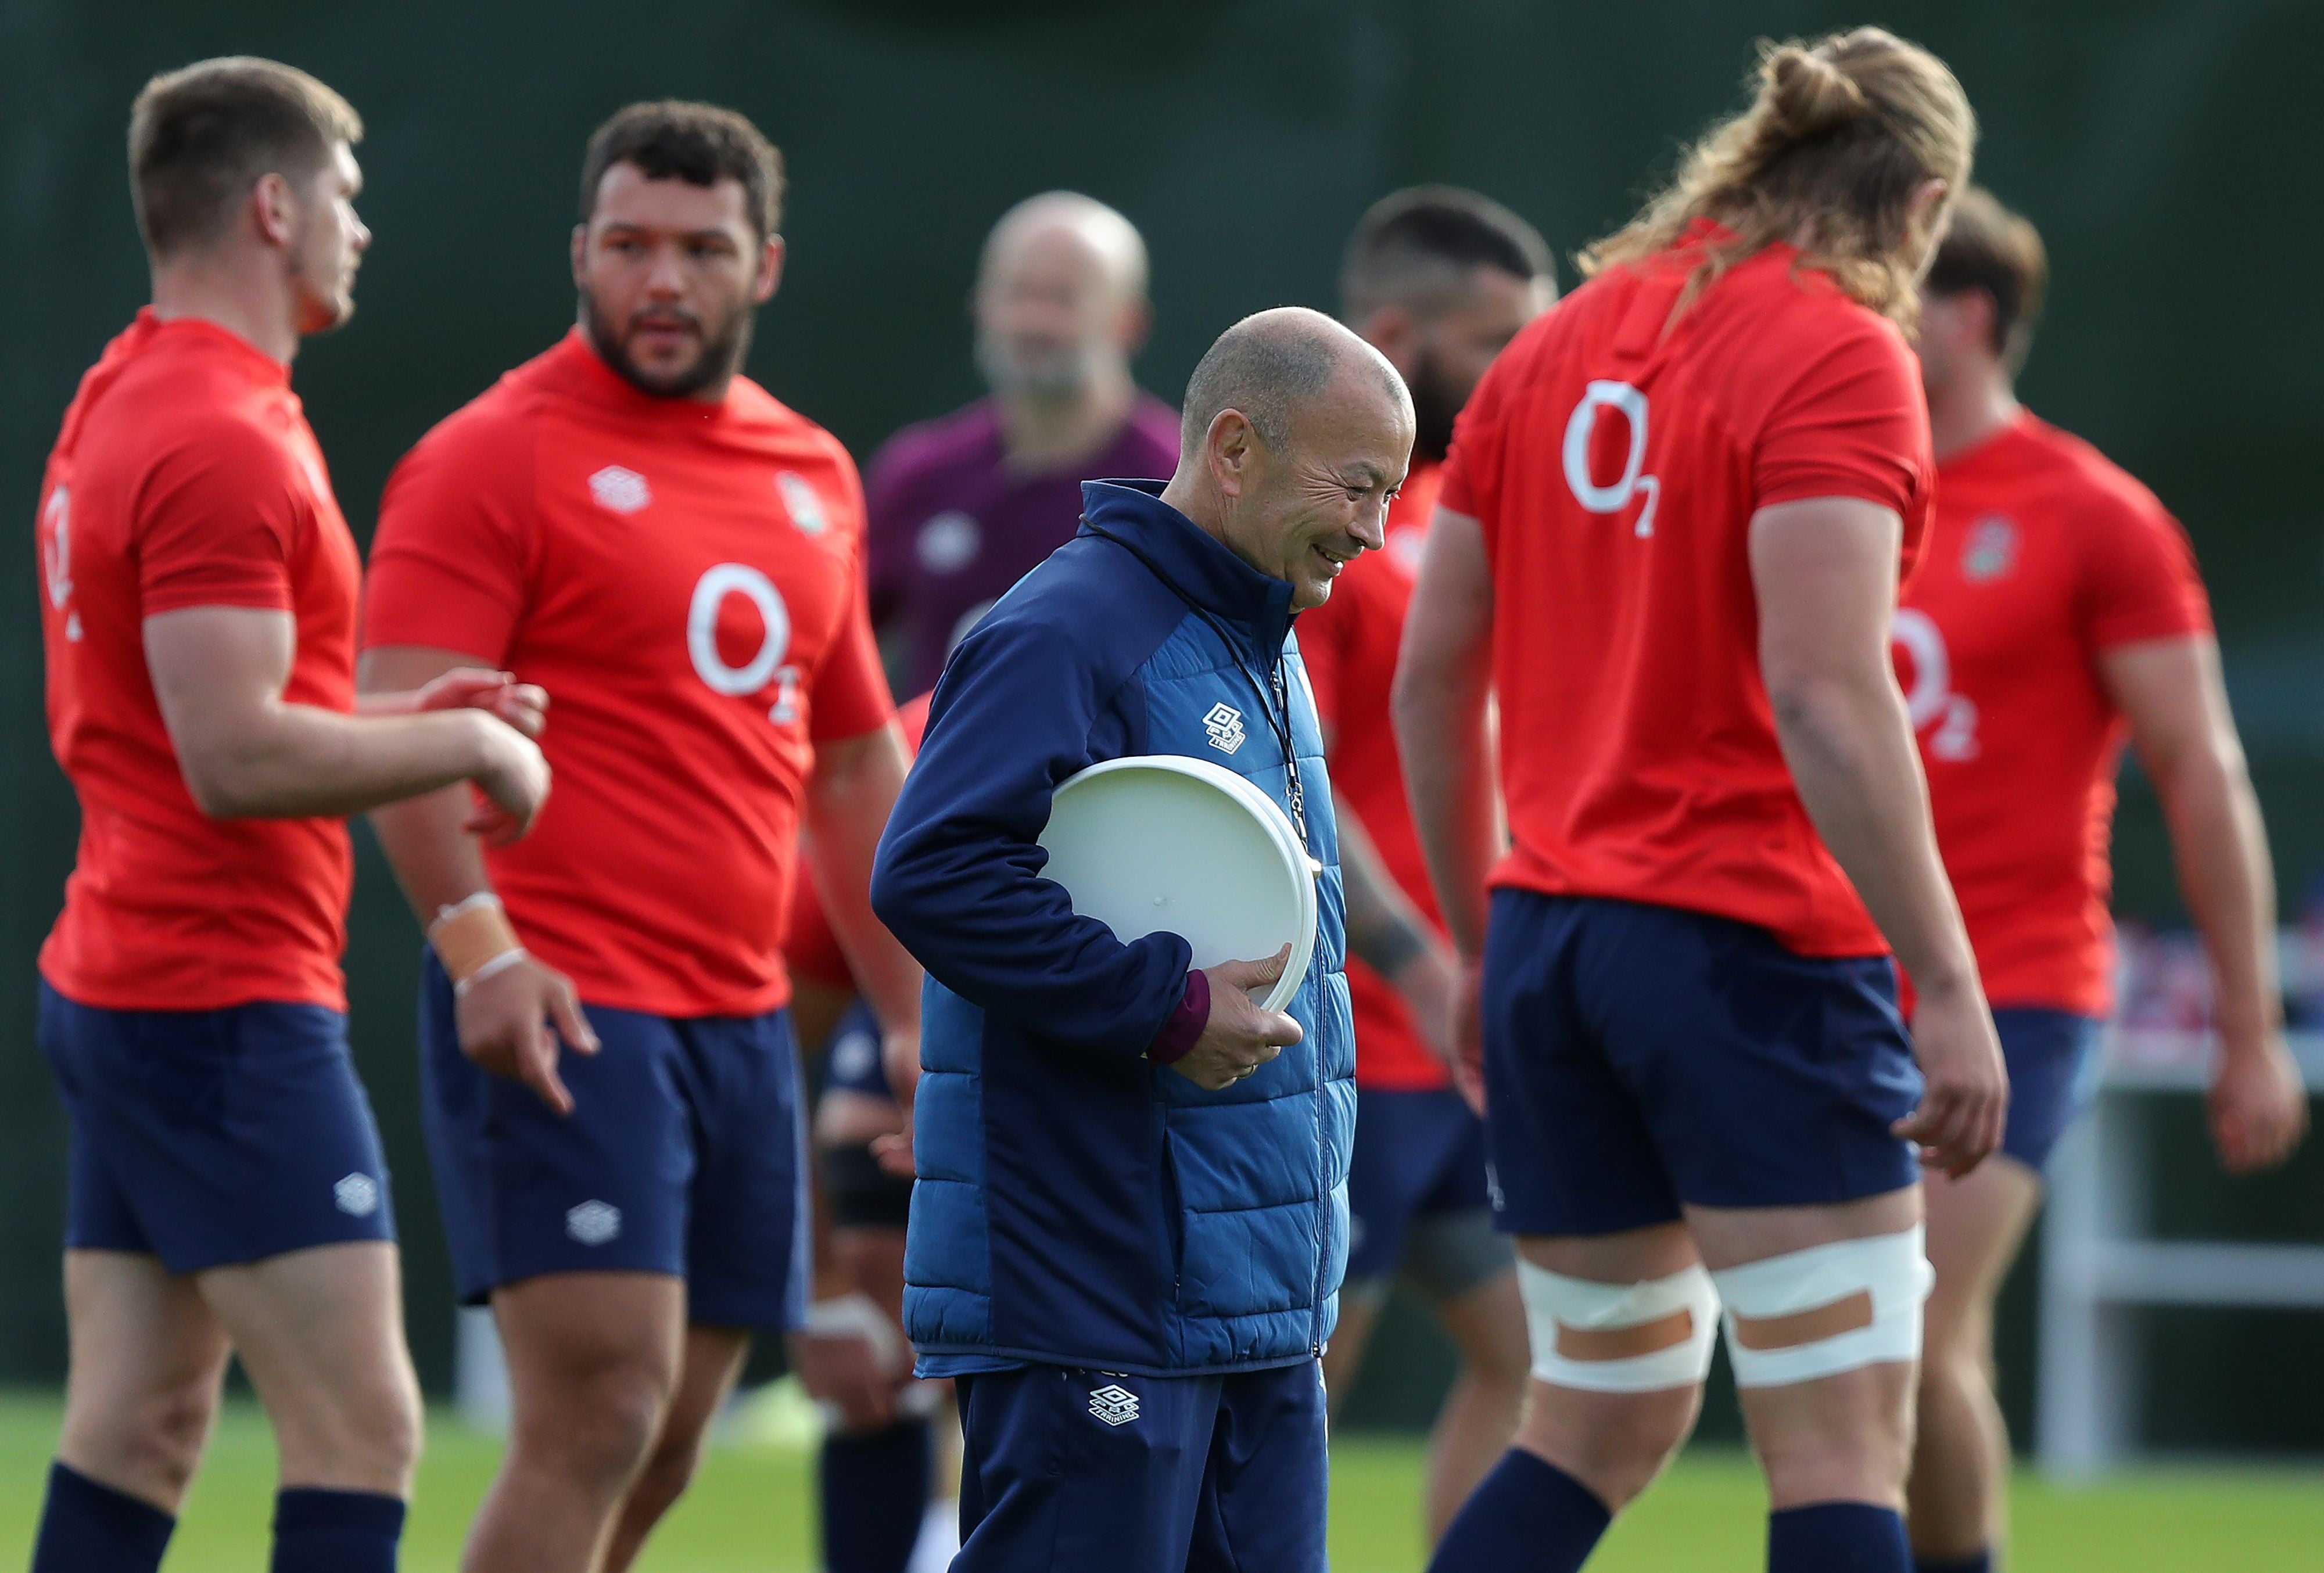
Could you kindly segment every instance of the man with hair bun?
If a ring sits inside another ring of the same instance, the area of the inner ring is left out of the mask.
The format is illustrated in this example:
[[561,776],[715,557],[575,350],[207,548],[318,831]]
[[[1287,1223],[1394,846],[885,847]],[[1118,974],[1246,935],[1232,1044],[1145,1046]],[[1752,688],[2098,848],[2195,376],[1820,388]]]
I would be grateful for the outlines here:
[[479,848],[457,796],[437,795],[377,816],[381,842],[429,935],[420,1001],[428,1139],[463,1301],[491,1305],[508,1357],[513,1408],[511,1442],[465,1551],[472,1573],[621,1573],[687,1484],[755,1329],[796,1328],[805,1312],[803,1118],[780,940],[803,828],[829,919],[852,971],[908,1065],[918,1030],[918,970],[869,913],[870,858],[906,762],[862,600],[862,508],[853,465],[837,441],[741,374],[756,309],[775,292],[784,259],[779,157],[746,117],[711,105],[656,101],[620,110],[589,141],[570,253],[579,321],[566,338],[438,425],[397,465],[383,499],[365,605],[364,683],[392,688],[480,658],[542,684],[558,702],[549,745],[560,784],[536,839],[517,849]]
[[64,1274],[70,1349],[63,1428],[32,1560],[35,1573],[153,1573],[208,1437],[229,1356],[238,1357],[272,1422],[281,1467],[271,1565],[276,1573],[383,1573],[394,1567],[421,1418],[404,1338],[393,1214],[378,1133],[347,1050],[342,955],[353,860],[343,816],[421,792],[481,787],[494,833],[521,833],[547,794],[540,692],[473,664],[357,702],[354,672],[359,557],[289,374],[302,338],[346,321],[369,232],[355,214],[361,119],[341,96],[306,73],[272,60],[227,57],[155,77],[135,99],[128,136],[133,196],[152,271],[152,300],[84,377],[50,457],[37,515],[51,740],[82,809],[82,837],[62,911],[40,955],[40,1040],[70,1121]]
[[[1934,477],[1927,415],[1907,340],[1919,274],[1970,167],[1976,124],[1951,72],[1925,51],[1872,28],[1762,50],[1751,106],[1710,132],[1636,220],[1583,256],[1587,282],[1522,332],[1489,370],[1460,419],[1406,631],[1394,704],[1408,790],[1438,897],[1466,971],[1461,1052],[1483,1056],[1497,1214],[1517,1240],[1536,1380],[1517,1442],[1453,1522],[1433,1564],[1442,1573],[1572,1573],[1691,1431],[1722,1318],[1750,1437],[1770,1486],[1769,1573],[1908,1573],[1902,1503],[1924,1293],[1920,1163],[1965,1174],[2000,1141],[2006,1083],[1972,952],[1938,856],[1910,726],[1886,651],[1897,582],[1925,532]],[[1925,984],[1914,1038],[1899,1016],[1892,952]],[[1499,861],[1487,695],[1499,704],[1499,770],[1510,846]]]
[[[1200,361],[1186,391],[1179,465],[1169,480],[1088,483],[1081,533],[1025,577],[959,646],[936,690],[925,741],[881,849],[872,893],[878,914],[929,970],[904,1305],[921,1376],[954,1378],[965,1430],[959,1573],[1322,1572],[1324,1566],[1325,1409],[1317,1357],[1332,1335],[1347,1238],[1346,1189],[1353,1071],[1334,823],[1318,723],[1290,629],[1293,612],[1323,603],[1348,564],[1373,548],[1408,461],[1414,419],[1401,380],[1379,354],[1322,314],[1285,308],[1239,322]],[[1186,938],[1160,931],[1125,943],[1045,878],[1039,842],[1058,786],[1100,760],[1153,754],[1191,755],[1238,773],[1286,813],[1315,867],[1318,922],[1312,959],[1283,1012],[1260,1009],[1250,993],[1279,981],[1291,949],[1194,970]]]
[[1929,779],[1936,833],[1991,1000],[2013,1093],[1999,1153],[1971,1174],[1928,1180],[1928,1250],[1937,1275],[1929,1308],[1908,1516],[1920,1573],[1988,1573],[2006,1540],[2007,1436],[1992,1389],[1994,1302],[2040,1204],[2043,1170],[2083,1098],[2115,972],[2107,852],[2123,745],[2134,747],[2161,801],[2183,891],[2211,964],[2221,1045],[2209,1098],[2213,1139],[2229,1173],[2247,1173],[2280,1164],[2302,1137],[2308,1112],[2297,1070],[2282,1042],[2273,878],[2261,816],[2224,691],[2206,595],[2187,536],[2150,492],[2085,443],[2036,419],[2014,392],[2047,288],[2047,258],[2034,225],[1975,188],[1957,202],[1923,289],[1919,354],[1939,467],[1937,505],[1923,555],[1895,622],[1897,667]]
[[1388,513],[1385,549],[1348,565],[1326,603],[1302,615],[1297,631],[1333,768],[1348,915],[1350,989],[1357,1028],[1359,1116],[1351,1178],[1351,1256],[1339,1328],[1323,1363],[1335,1412],[1353,1384],[1391,1285],[1400,1282],[1421,1296],[1454,1346],[1461,1363],[1432,1433],[1425,1510],[1432,1542],[1509,1441],[1525,1391],[1527,1337],[1508,1242],[1491,1227],[1482,1120],[1452,1082],[1452,1016],[1457,968],[1439,919],[1406,804],[1388,702],[1404,623],[1456,417],[1495,355],[1555,294],[1549,250],[1526,221],[1476,192],[1424,186],[1388,195],[1368,210],[1349,243],[1342,276],[1342,317],[1398,368],[1412,393],[1416,419],[1413,465]]

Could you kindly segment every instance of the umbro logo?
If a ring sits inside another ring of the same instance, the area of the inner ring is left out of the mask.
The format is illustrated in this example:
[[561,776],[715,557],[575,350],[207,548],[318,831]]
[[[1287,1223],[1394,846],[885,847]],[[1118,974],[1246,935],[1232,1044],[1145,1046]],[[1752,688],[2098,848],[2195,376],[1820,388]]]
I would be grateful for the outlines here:
[[650,505],[652,494],[644,476],[624,466],[615,465],[604,466],[589,476],[588,483],[593,498],[600,505],[617,513],[632,514]]
[[1236,752],[1247,739],[1247,733],[1240,712],[1222,702],[1214,704],[1202,720],[1211,747],[1231,755]]
[[381,1199],[378,1182],[372,1177],[358,1172],[349,1173],[337,1182],[334,1187],[335,1206],[344,1214],[356,1218],[369,1217],[378,1210]]
[[807,536],[820,536],[829,529],[829,520],[822,501],[811,483],[795,471],[784,470],[776,475],[776,488],[795,528]]
[[1136,1395],[1119,1384],[1110,1384],[1092,1391],[1089,1396],[1088,1411],[1093,1417],[1110,1427],[1118,1428],[1137,1420],[1139,1415],[1139,1401]]
[[594,1247],[606,1244],[619,1236],[622,1226],[622,1213],[619,1207],[594,1199],[572,1207],[566,1215],[566,1231],[569,1237],[582,1245]]

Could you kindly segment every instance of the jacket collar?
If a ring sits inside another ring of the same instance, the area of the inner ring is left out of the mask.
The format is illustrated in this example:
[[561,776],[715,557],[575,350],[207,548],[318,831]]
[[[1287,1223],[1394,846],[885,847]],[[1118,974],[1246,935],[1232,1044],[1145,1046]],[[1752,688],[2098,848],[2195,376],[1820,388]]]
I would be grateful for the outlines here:
[[1150,480],[1086,481],[1083,484],[1084,514],[1081,533],[1093,534],[1101,529],[1130,543],[1185,595],[1225,620],[1249,630],[1261,654],[1280,648],[1291,626],[1291,584],[1262,575],[1159,497],[1167,483]]

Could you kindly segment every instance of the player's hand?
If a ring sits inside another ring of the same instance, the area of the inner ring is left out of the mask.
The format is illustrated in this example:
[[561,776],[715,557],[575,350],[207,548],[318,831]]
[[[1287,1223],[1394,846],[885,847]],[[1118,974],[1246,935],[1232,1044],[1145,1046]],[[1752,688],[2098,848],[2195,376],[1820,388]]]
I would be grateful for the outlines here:
[[558,1115],[570,1115],[575,1102],[558,1073],[559,1042],[583,1054],[595,1054],[601,1046],[582,1009],[572,982],[563,974],[529,956],[470,984],[456,1001],[456,1017],[462,1051],[471,1061],[492,1074],[525,1084]]
[[1913,1027],[1914,1048],[1926,1084],[1920,1106],[1892,1127],[1893,1134],[1917,1145],[1923,1163],[1957,1179],[1969,1173],[2000,1145],[2009,1100],[2006,1074],[1990,1011],[1980,989],[1971,982],[1920,993]]
[[840,1431],[859,1433],[883,1430],[894,1421],[899,1380],[885,1368],[876,1341],[859,1331],[844,1329],[823,1331],[798,1329],[788,1335],[788,1361],[808,1397],[835,1412]]
[[471,778],[486,799],[463,827],[495,844],[505,844],[528,833],[544,804],[550,787],[550,771],[539,746],[512,725],[476,710],[481,760]]
[[903,1110],[903,1129],[874,1137],[869,1146],[882,1171],[899,1179],[914,1180],[917,1174],[914,1150],[914,1117],[909,1108]]
[[540,737],[549,700],[545,691],[537,685],[517,682],[512,673],[463,667],[446,672],[415,693],[411,705],[416,712],[473,708],[491,713],[531,740]]
[[1304,1035],[1298,1024],[1285,1013],[1262,1010],[1251,997],[1250,990],[1271,988],[1283,975],[1292,948],[1288,944],[1267,961],[1231,961],[1205,970],[1210,984],[1210,1013],[1203,1033],[1187,1053],[1167,1067],[1209,1090],[1219,1090],[1255,1072],[1259,1066],[1278,1056],[1283,1047],[1298,1044]]
[[1483,961],[1481,958],[1465,959],[1461,962],[1452,1005],[1452,1048],[1449,1062],[1454,1086],[1480,1118],[1485,1117],[1487,1108],[1481,1023]]
[[2276,1166],[2288,1158],[2305,1136],[2309,1121],[2307,1093],[2300,1072],[2278,1032],[2271,1032],[2255,1047],[2220,1057],[2208,1096],[2209,1123],[2223,1167],[2232,1174],[2248,1174]]

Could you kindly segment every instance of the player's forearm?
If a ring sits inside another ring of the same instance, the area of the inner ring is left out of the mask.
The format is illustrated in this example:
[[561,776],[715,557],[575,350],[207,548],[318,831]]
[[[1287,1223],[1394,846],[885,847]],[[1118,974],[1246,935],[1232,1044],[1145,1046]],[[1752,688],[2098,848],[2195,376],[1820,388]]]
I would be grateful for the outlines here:
[[1409,643],[1395,685],[1394,713],[1407,794],[1437,901],[1458,952],[1471,959],[1482,953],[1487,915],[1486,880],[1493,856],[1495,813],[1487,721],[1488,662],[1480,645],[1464,663],[1453,664],[1422,658]]
[[423,929],[443,910],[490,888],[478,840],[466,827],[474,809],[474,798],[465,787],[456,785],[374,809],[370,816],[385,856]]
[[2262,814],[2239,750],[2229,743],[2215,743],[2163,765],[2153,779],[2171,837],[2180,887],[2213,968],[2218,1020],[2224,1050],[2232,1055],[2261,1051],[2282,1023],[2274,933],[2275,890]]
[[1335,787],[1333,795],[1345,915],[1348,952],[1392,980],[1408,962],[1437,942],[1427,923],[1390,874],[1354,809]]
[[487,768],[488,749],[484,728],[499,724],[477,711],[457,711],[389,716],[350,715],[305,705],[276,702],[230,728],[179,741],[180,759],[189,789],[205,813],[217,818],[342,817],[467,779]]
[[899,733],[892,727],[820,753],[807,802],[807,848],[812,875],[834,934],[863,994],[885,1031],[918,1031],[921,968],[872,911],[870,894],[872,865],[908,763]]
[[1770,698],[1782,750],[1810,818],[1919,989],[1925,994],[1977,985],[1974,957],[1935,843],[1927,792],[1902,699],[1886,670],[1798,678],[1771,690]]

